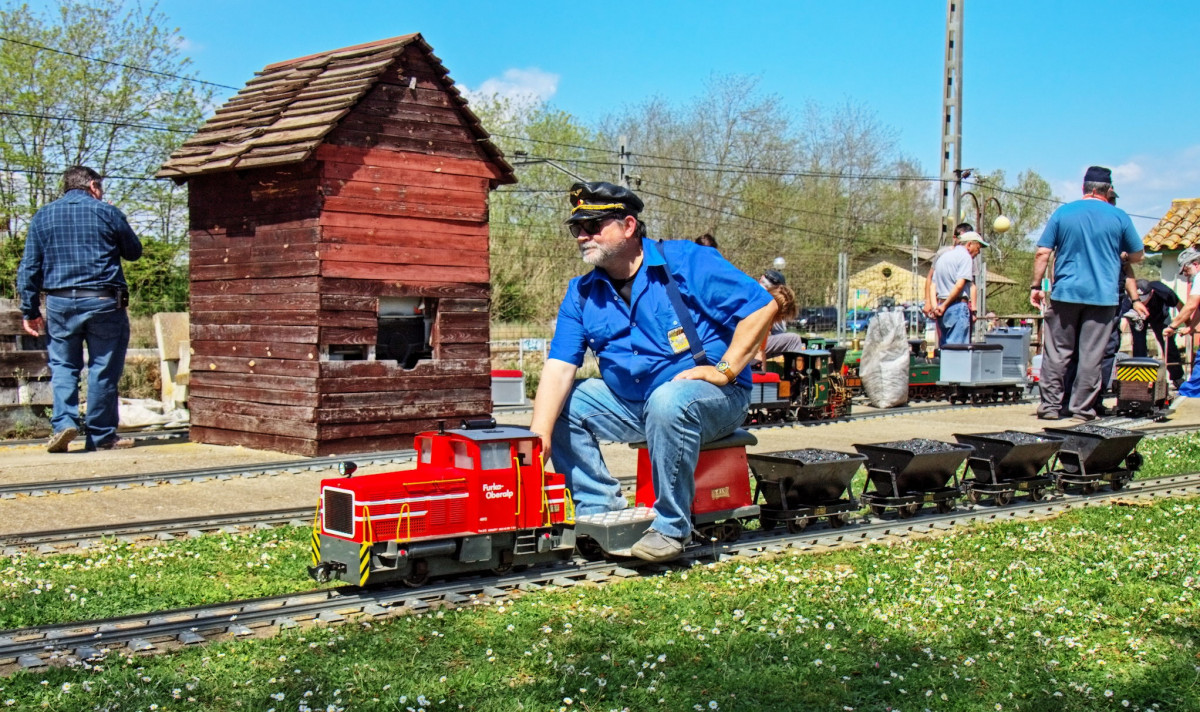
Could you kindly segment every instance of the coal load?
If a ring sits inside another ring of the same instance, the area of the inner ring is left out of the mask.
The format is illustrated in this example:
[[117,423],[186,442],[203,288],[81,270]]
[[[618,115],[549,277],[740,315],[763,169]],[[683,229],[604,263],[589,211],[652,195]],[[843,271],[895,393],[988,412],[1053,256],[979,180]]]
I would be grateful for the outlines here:
[[837,451],[809,448],[805,449],[801,449],[777,452],[772,454],[779,457],[793,459],[801,462],[807,464],[819,462],[828,462],[846,460],[852,458],[851,454]]
[[1111,428],[1103,426],[1091,424],[1081,424],[1071,428],[1073,432],[1095,435],[1105,438],[1110,438],[1130,435],[1131,431],[1123,429]]
[[957,449],[955,445],[940,441],[928,439],[917,438],[903,441],[895,441],[875,444],[875,447],[906,451],[916,454],[925,454],[951,451]]

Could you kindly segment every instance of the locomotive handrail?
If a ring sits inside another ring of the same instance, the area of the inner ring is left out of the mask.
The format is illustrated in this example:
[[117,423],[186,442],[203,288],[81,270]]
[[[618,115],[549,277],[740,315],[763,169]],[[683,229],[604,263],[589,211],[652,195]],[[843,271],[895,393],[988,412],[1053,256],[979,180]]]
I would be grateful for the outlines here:
[[[412,514],[410,504],[405,501],[399,509],[396,527],[396,536],[395,541],[398,543],[411,540]],[[407,528],[405,537],[402,541],[400,537],[400,525],[401,521],[406,521]]]
[[522,512],[522,482],[521,467],[519,458],[514,456],[513,460],[515,464],[516,474],[516,498],[517,500],[516,509],[514,516],[520,516]]

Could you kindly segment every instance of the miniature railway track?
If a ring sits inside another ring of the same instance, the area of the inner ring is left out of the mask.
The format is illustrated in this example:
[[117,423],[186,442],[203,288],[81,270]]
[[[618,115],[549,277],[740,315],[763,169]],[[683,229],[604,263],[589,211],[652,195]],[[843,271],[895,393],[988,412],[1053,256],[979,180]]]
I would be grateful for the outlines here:
[[939,515],[929,511],[912,519],[874,519],[843,528],[808,530],[796,534],[756,533],[742,541],[690,547],[680,559],[668,565],[624,561],[585,562],[577,559],[557,566],[533,569],[522,574],[458,579],[417,589],[393,588],[373,590],[348,587],[105,619],[0,631],[0,673],[104,658],[111,650],[129,654],[163,652],[216,639],[260,636],[298,625],[371,619],[424,611],[436,606],[457,607],[483,603],[548,586],[564,588],[579,585],[594,585],[637,574],[631,567],[653,571],[740,556],[753,557],[793,550],[817,552],[881,540],[905,539],[934,534],[971,523],[1009,521],[1039,517],[1112,501],[1200,494],[1200,472],[1137,481],[1118,492],[1105,491],[1087,495],[1063,495],[1049,501],[1020,502],[1001,507],[969,507]]
[[39,496],[103,490],[107,488],[125,489],[137,486],[147,487],[162,484],[177,484],[215,479],[224,480],[240,477],[252,477],[309,471],[321,471],[335,469],[338,463],[351,459],[360,465],[395,463],[399,464],[412,461],[416,452],[410,449],[348,456],[326,457],[258,464],[109,476],[81,479],[58,480],[0,485],[0,499],[13,498],[18,495]]
[[89,548],[107,537],[128,541],[147,539],[166,541],[212,533],[238,533],[243,528],[271,528],[277,526],[307,526],[311,524],[312,508],[287,508],[281,509],[129,523],[113,526],[85,527],[0,535],[0,553],[7,556],[22,550],[32,549],[42,554],[59,552],[59,547]]
[[[132,439],[139,442],[162,441],[160,442],[184,441],[188,439],[190,430],[187,426],[182,427],[135,431],[123,431],[119,433],[120,437]],[[9,448],[29,446],[43,446],[47,444],[47,438],[37,438],[35,439],[8,440],[0,441],[0,448]],[[78,441],[82,441],[85,432],[81,431],[77,437]],[[159,442],[154,442],[151,444],[162,444]]]

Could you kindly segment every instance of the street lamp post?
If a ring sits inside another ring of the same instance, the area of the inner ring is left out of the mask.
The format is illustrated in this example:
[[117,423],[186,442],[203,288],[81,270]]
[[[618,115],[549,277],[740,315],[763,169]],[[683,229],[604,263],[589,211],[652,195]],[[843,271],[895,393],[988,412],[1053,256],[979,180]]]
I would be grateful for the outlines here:
[[[995,196],[989,196],[981,203],[979,198],[971,191],[962,192],[963,197],[970,197],[975,208],[975,226],[985,241],[988,241],[988,232],[984,226],[984,214],[989,204],[994,204],[997,214],[991,226],[993,234],[1003,234],[1011,228],[1011,220],[1003,214],[1003,207]],[[987,313],[986,293],[987,289],[986,279],[987,274],[986,251],[981,251],[976,261],[975,281],[977,298],[975,306],[977,319],[976,323],[985,325],[974,329],[974,341],[982,341],[986,326],[985,318]]]

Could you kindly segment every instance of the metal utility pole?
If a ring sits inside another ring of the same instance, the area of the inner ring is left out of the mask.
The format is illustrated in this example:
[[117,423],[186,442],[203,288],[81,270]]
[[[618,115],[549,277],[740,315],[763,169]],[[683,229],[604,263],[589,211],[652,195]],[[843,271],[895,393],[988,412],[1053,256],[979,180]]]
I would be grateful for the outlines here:
[[961,124],[963,48],[962,44],[964,0],[947,0],[947,18],[944,65],[941,158],[940,165],[942,226],[938,245],[946,245],[952,242],[953,230],[961,214],[961,189],[962,173],[961,150],[962,139]]
[[[919,244],[918,235],[914,229],[911,239],[912,248],[911,257],[911,296],[909,301],[909,305],[923,303],[924,297],[920,292],[919,284],[922,283],[918,275],[919,265],[918,252]],[[916,332],[917,320],[916,313],[910,309],[907,309],[910,325],[910,330]]]
[[836,300],[837,310],[836,330],[837,334],[837,342],[843,343],[846,333],[846,314],[848,307],[848,253],[843,251],[838,253],[838,276]]
[[627,136],[623,135],[619,137],[619,179],[618,184],[631,189],[630,178],[628,170]]

